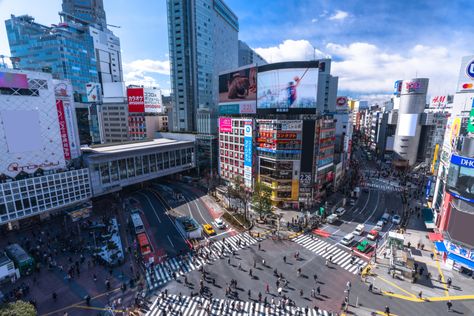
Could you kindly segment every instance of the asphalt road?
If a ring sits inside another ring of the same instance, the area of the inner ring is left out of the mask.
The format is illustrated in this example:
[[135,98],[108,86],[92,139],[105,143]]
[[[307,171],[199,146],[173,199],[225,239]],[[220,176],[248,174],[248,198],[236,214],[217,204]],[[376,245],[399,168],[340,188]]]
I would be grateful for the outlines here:
[[[324,263],[325,259],[319,256],[315,256],[312,252],[291,241],[276,241],[268,239],[261,242],[262,250],[258,250],[257,245],[253,245],[237,252],[236,256],[231,257],[231,264],[227,264],[227,258],[221,259],[205,266],[208,275],[204,284],[206,289],[205,296],[212,292],[214,298],[225,299],[225,289],[232,279],[238,280],[236,294],[231,298],[246,301],[254,301],[258,299],[258,293],[262,293],[262,301],[266,295],[269,303],[272,298],[278,299],[276,283],[277,279],[274,275],[274,268],[289,281],[288,286],[283,289],[283,294],[294,300],[297,306],[304,307],[308,306],[312,308],[316,305],[321,309],[335,311],[339,309],[344,298],[347,281],[355,282],[356,276],[337,266],[327,268]],[[177,294],[181,293],[187,296],[198,292],[201,274],[198,270],[187,274],[188,281],[191,285],[185,286],[183,277],[176,281],[170,282],[162,291],[166,288],[171,293]],[[319,287],[322,293],[315,298],[311,298],[311,289]],[[298,250],[300,254],[300,259],[296,260],[293,255]],[[270,293],[266,293],[266,284],[269,284]],[[301,275],[297,276],[297,268],[301,268]],[[282,260],[283,256],[287,256],[287,264]],[[316,284],[314,280],[314,274],[318,275]],[[263,258],[266,262],[264,267],[261,263]],[[248,297],[248,290],[251,290],[251,298]],[[299,296],[302,288],[304,296]],[[251,268],[253,276],[248,275]],[[216,278],[216,285],[211,281]],[[252,266],[256,262],[256,267]]]
[[166,213],[166,208],[163,202],[154,190],[143,190],[134,194],[133,197],[140,201],[145,216],[150,226],[148,233],[152,236],[158,248],[155,251],[162,249],[170,256],[176,256],[181,251],[188,251],[189,248],[185,240],[176,229],[173,218]]

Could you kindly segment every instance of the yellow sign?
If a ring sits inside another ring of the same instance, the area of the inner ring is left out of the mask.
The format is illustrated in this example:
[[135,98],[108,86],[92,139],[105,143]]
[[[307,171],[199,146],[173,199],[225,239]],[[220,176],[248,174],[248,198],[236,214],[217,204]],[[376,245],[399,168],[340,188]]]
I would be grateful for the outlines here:
[[299,184],[298,180],[292,180],[292,188],[291,199],[294,200],[298,200],[299,188]]
[[433,159],[431,167],[431,173],[434,174],[435,172],[435,166],[438,158],[439,148],[439,144],[436,144],[434,151]]

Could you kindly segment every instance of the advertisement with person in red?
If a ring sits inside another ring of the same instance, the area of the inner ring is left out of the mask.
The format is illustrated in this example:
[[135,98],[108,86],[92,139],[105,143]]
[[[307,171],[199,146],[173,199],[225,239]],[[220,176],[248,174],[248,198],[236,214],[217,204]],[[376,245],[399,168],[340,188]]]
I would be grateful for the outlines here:
[[128,99],[129,111],[131,113],[141,113],[145,112],[144,88],[127,88],[127,95]]

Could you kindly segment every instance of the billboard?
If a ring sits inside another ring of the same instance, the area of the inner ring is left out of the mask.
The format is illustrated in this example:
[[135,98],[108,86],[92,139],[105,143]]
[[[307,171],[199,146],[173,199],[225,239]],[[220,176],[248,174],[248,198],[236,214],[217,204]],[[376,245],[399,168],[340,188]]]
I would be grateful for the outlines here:
[[68,131],[67,126],[64,109],[63,102],[62,100],[56,100],[56,105],[58,116],[58,120],[60,131],[61,141],[63,149],[64,155],[65,160],[70,160],[71,158],[70,144],[68,136]]
[[87,102],[92,102],[90,103],[97,102],[98,102],[100,97],[100,84],[98,83],[87,83],[86,86],[86,88]]
[[28,81],[27,76],[26,74],[22,74],[6,72],[0,72],[0,88],[15,88],[28,89]]
[[473,99],[470,113],[468,121],[467,130],[470,133],[474,133],[474,99]]
[[318,68],[288,68],[284,69],[277,69],[259,72],[258,76],[257,109],[275,109],[275,112],[289,112],[289,109],[316,108],[318,77],[319,72]]
[[251,120],[246,120],[244,123],[244,183],[247,188],[252,188],[252,169],[253,147],[253,129]]
[[446,95],[442,95],[440,96],[433,96],[430,101],[430,108],[444,108],[447,106],[448,102],[448,96]]
[[148,88],[144,88],[143,90],[144,94],[144,111],[147,113],[162,113],[163,111],[161,92],[159,89]]
[[232,105],[235,112],[238,108],[238,113],[226,113],[229,114],[256,114],[257,80],[257,67],[251,67],[220,75],[219,78],[219,105]]
[[219,131],[222,132],[232,132],[232,118],[224,117],[220,117],[219,120]]
[[129,110],[130,113],[144,113],[145,111],[144,90],[143,88],[127,88],[127,95]]
[[474,90],[474,55],[470,55],[472,56],[466,56],[462,58],[461,66],[458,79],[458,91],[461,92],[466,91],[470,91]]
[[417,78],[419,79],[405,80],[401,83],[401,94],[425,94],[427,93],[428,85],[429,80],[425,78]]
[[397,80],[396,82],[395,80],[394,87],[394,93],[392,94],[396,95],[400,95],[402,87],[402,80]]

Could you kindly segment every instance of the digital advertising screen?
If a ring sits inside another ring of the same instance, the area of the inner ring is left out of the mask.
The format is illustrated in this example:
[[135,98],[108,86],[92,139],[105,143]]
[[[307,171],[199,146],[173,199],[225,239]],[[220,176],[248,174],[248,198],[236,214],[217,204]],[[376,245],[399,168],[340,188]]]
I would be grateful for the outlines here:
[[318,75],[319,71],[318,68],[294,68],[278,69],[266,71],[259,71],[257,83],[258,88],[257,93],[257,110],[264,109],[274,109],[278,112],[289,112],[289,109],[309,109],[316,108],[317,96]]
[[226,110],[232,109],[231,113],[227,112],[221,114],[256,114],[256,108],[257,78],[257,67],[252,67],[234,71],[229,73],[223,74],[219,76],[219,105],[225,107]]

